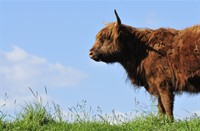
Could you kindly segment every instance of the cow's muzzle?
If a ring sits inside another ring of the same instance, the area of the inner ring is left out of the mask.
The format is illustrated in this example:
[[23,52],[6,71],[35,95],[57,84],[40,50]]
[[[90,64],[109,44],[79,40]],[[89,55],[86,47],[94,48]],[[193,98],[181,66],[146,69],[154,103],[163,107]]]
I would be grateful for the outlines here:
[[100,56],[98,52],[93,50],[90,50],[89,55],[90,58],[96,61],[101,61]]

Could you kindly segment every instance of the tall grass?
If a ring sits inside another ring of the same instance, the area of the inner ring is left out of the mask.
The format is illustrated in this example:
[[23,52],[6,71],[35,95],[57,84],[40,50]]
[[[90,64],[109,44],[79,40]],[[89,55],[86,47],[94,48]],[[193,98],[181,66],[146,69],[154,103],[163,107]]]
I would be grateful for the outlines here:
[[95,112],[91,107],[87,108],[87,101],[85,100],[82,101],[75,106],[68,108],[67,113],[64,113],[60,106],[53,103],[43,101],[41,96],[39,96],[37,92],[35,93],[31,88],[30,90],[34,96],[34,100],[26,103],[18,113],[14,116],[12,120],[6,120],[7,113],[0,112],[0,130],[22,131],[27,130],[33,131],[44,130],[52,131],[59,130],[84,131],[95,131],[93,130],[112,131],[127,131],[131,130],[142,131],[148,130],[149,131],[180,131],[196,131],[200,130],[200,117],[195,114],[190,118],[182,120],[176,120],[173,122],[168,121],[168,119],[164,117],[159,117],[153,113],[144,114],[140,116],[133,115],[135,113],[125,114],[121,114],[117,113],[113,110],[111,114],[104,114],[99,106]]

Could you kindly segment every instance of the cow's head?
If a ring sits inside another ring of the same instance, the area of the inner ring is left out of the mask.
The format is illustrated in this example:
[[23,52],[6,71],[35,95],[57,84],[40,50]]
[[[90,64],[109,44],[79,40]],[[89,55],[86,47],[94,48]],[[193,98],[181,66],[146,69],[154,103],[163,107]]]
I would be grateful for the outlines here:
[[118,62],[122,61],[123,58],[124,60],[124,55],[128,53],[128,51],[130,48],[125,44],[127,40],[123,35],[126,35],[127,38],[128,34],[129,36],[128,29],[124,27],[126,26],[121,24],[121,21],[115,9],[115,11],[114,11],[116,16],[117,22],[115,22],[105,25],[107,26],[100,31],[98,33],[96,36],[96,40],[94,45],[93,46],[90,50],[89,54],[90,58],[96,61],[102,61],[108,63]]

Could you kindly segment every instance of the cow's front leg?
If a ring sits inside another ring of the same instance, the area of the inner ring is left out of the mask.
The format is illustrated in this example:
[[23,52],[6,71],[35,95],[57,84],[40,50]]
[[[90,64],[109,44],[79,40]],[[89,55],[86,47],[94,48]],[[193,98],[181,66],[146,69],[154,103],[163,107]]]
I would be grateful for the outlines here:
[[174,96],[173,92],[168,91],[170,90],[160,89],[159,92],[161,100],[161,102],[163,106],[165,111],[168,118],[173,119],[173,110],[174,100]]
[[159,115],[165,115],[166,113],[163,105],[161,99],[160,95],[158,98],[158,107]]

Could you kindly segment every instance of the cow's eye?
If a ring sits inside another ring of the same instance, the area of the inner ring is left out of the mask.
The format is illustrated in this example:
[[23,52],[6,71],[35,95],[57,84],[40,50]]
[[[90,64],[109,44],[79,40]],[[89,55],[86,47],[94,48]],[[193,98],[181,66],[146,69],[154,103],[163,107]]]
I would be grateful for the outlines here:
[[100,39],[100,42],[103,44],[105,40],[104,39]]

